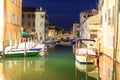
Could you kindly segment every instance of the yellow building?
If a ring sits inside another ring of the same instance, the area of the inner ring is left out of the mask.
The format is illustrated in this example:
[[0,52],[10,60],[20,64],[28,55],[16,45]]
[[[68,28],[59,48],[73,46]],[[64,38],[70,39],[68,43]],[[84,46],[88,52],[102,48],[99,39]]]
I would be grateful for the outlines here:
[[0,0],[0,7],[1,5],[0,10],[0,17],[1,15],[0,22],[0,31],[1,29],[0,34],[0,50],[3,50],[3,44],[4,42],[4,47],[5,47],[11,44],[12,45],[16,43],[16,45],[19,41],[20,39],[21,41],[21,14],[22,0]]
[[[88,25],[88,34],[87,34],[87,37],[88,39],[93,39],[96,40],[96,41],[99,40],[100,37],[99,33],[100,34],[100,15],[99,14],[90,17],[87,19],[87,25]],[[98,45],[97,42],[96,42],[95,46],[97,47]],[[91,43],[92,44],[92,43]],[[98,49],[98,48],[97,49]]]
[[118,30],[116,34],[117,34],[117,45],[118,43],[117,48],[117,53],[116,57],[118,62],[120,63],[120,0],[118,0],[118,4],[119,2],[118,6],[117,11],[118,9],[117,14],[118,12],[117,17],[118,18],[117,21],[118,19],[117,23],[118,21],[117,26],[117,30]]
[[98,38],[99,33],[100,19],[99,14],[98,14],[96,15],[95,15],[91,17],[90,16],[87,20],[88,26],[88,38],[90,39],[94,39]]
[[102,46],[104,49],[103,53],[104,53],[108,56],[112,58],[113,58],[114,46],[114,36],[116,35],[114,29],[115,31],[116,23],[116,19],[115,4],[115,0],[110,0],[112,1],[106,0],[102,0],[102,4],[103,6],[101,8],[101,26],[100,26],[102,29],[102,31],[104,39],[104,46]]
[[119,45],[116,43],[119,42],[117,38],[118,28],[118,13],[117,15],[118,11],[118,0],[100,0],[99,3],[99,11],[101,18],[101,26],[100,24],[102,39],[101,37],[100,48],[100,52],[103,53],[103,57],[102,60],[99,61],[101,65],[99,65],[101,70],[100,72],[101,80],[118,80],[120,79],[115,79],[115,74],[116,76],[115,70],[116,72],[115,67],[115,61],[117,54],[117,49],[119,49],[115,46]]

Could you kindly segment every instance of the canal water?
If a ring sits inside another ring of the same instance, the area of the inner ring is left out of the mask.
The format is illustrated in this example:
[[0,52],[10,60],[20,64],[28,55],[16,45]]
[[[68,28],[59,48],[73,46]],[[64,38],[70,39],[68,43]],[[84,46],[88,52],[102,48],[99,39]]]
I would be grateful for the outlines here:
[[53,49],[48,52],[47,53],[44,57],[33,57],[21,58],[23,57],[15,58],[1,58],[0,61],[0,80],[98,80],[98,68],[91,64],[81,64],[75,60],[75,57],[73,53],[72,52],[72,47],[68,46],[62,46],[58,45]]

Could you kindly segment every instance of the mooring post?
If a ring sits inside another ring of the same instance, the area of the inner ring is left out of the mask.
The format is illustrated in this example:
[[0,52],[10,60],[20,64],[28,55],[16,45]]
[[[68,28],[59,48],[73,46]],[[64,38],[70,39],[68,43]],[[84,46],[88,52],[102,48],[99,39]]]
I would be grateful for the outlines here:
[[24,57],[26,57],[26,37],[24,40]]

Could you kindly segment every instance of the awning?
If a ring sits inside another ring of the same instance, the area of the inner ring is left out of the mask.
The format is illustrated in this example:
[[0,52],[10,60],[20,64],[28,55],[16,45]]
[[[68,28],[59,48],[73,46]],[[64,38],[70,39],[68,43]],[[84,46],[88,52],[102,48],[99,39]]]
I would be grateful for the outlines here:
[[30,34],[26,32],[22,32],[22,35],[26,37],[29,37],[30,35]]

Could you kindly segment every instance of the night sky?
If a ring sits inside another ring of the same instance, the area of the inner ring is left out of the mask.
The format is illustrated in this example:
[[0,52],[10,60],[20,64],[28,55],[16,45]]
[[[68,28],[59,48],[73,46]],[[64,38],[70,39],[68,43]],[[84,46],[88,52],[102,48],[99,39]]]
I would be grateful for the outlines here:
[[90,10],[94,8],[95,9],[97,9],[98,1],[99,0],[23,0],[23,7],[30,6],[38,8],[41,7],[45,10],[46,10],[49,17],[49,19],[51,23],[56,25],[58,27],[62,27],[66,30],[68,30],[72,27],[73,23],[78,22],[79,22],[79,18],[80,19],[79,15],[81,11]]

